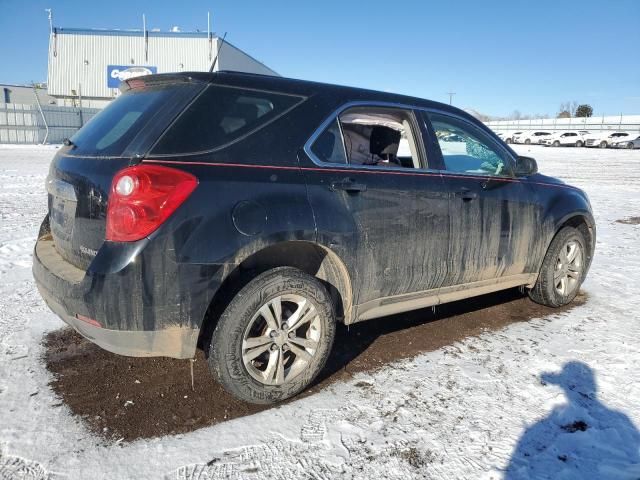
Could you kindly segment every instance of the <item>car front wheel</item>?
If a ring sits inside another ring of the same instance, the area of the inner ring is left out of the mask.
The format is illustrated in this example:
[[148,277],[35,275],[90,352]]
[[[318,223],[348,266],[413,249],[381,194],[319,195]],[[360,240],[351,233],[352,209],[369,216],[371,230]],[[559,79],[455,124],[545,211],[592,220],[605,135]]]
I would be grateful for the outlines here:
[[600,148],[607,148],[607,146],[608,146],[606,141],[602,141],[599,145]]
[[529,292],[530,298],[537,303],[552,307],[558,307],[568,304],[575,298],[584,279],[587,257],[586,242],[582,233],[573,227],[564,227],[556,235],[550,245],[544,259],[536,284]]
[[247,402],[258,404],[271,404],[294,396],[310,385],[325,364],[332,347],[335,330],[335,313],[329,294],[323,284],[317,279],[295,268],[281,267],[266,272],[256,277],[239,292],[223,313],[213,333],[209,353],[209,368],[228,392]]
[[558,147],[560,146],[560,142],[558,141],[554,141],[553,145],[554,147]]
[[575,145],[577,147],[583,147],[583,145],[584,145],[582,141],[578,140]]

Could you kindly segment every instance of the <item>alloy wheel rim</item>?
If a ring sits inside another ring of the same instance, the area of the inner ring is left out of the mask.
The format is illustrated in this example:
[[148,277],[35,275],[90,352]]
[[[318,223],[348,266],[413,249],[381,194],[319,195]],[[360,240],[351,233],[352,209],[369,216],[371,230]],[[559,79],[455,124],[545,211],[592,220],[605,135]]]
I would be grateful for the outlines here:
[[574,240],[570,240],[562,248],[557,258],[554,273],[554,286],[557,292],[563,296],[567,296],[573,293],[579,287],[583,269],[583,256],[581,244]]
[[295,294],[286,294],[271,299],[264,303],[253,316],[245,330],[242,343],[242,355],[243,365],[252,378],[265,385],[282,385],[291,381],[306,369],[317,353],[322,332],[322,324],[318,313],[313,303],[305,297]]

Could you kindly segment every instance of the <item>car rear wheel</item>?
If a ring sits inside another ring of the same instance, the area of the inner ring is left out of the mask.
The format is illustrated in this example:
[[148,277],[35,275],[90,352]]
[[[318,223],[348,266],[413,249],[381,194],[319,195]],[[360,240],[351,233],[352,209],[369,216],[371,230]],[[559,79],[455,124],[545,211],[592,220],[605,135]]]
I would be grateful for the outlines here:
[[325,364],[332,347],[335,330],[335,313],[329,294],[323,284],[317,279],[295,268],[282,267],[265,272],[254,279],[239,292],[223,313],[213,333],[209,353],[209,368],[228,392],[247,402],[258,404],[270,404],[290,398],[309,386]]
[[553,142],[553,146],[555,147],[559,147],[560,146],[560,142],[556,140],[556,141]]
[[629,149],[633,149],[634,148],[634,144],[631,142],[630,141],[627,145],[628,150]]
[[578,140],[575,145],[577,147],[583,147],[584,143],[582,141]]
[[508,144],[511,144],[512,142],[511,138],[508,138],[504,141]]
[[529,292],[529,297],[537,303],[552,307],[558,307],[568,304],[575,298],[584,279],[587,255],[585,239],[581,232],[572,227],[564,227],[556,235],[550,245],[544,259],[536,284]]
[[532,142],[531,141],[530,139],[526,139],[524,143],[527,145],[528,145]]
[[599,148],[607,148],[607,146],[608,146],[606,141],[602,141],[599,145]]

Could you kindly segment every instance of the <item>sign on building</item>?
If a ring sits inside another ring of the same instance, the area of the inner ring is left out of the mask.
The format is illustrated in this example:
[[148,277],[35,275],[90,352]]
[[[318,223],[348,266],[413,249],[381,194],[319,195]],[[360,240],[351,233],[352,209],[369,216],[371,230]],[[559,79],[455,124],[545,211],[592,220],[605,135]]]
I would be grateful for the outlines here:
[[153,74],[157,73],[157,66],[131,66],[109,65],[107,67],[107,88],[117,88],[122,81],[139,76]]

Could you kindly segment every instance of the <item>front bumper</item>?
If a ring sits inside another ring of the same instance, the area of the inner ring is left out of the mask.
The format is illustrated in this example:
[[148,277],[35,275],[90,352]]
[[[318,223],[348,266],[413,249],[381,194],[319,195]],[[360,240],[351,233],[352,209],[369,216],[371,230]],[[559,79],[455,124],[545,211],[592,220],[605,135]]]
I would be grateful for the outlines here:
[[[97,345],[113,353],[130,356],[163,356],[177,358],[192,358],[195,354],[200,328],[216,286],[214,271],[201,266],[183,265],[172,262],[150,249],[139,250],[123,268],[105,272],[84,271],[67,262],[56,250],[50,235],[43,235],[37,240],[33,257],[33,275],[39,292],[51,310],[79,333]],[[116,257],[110,266],[118,262]]]

